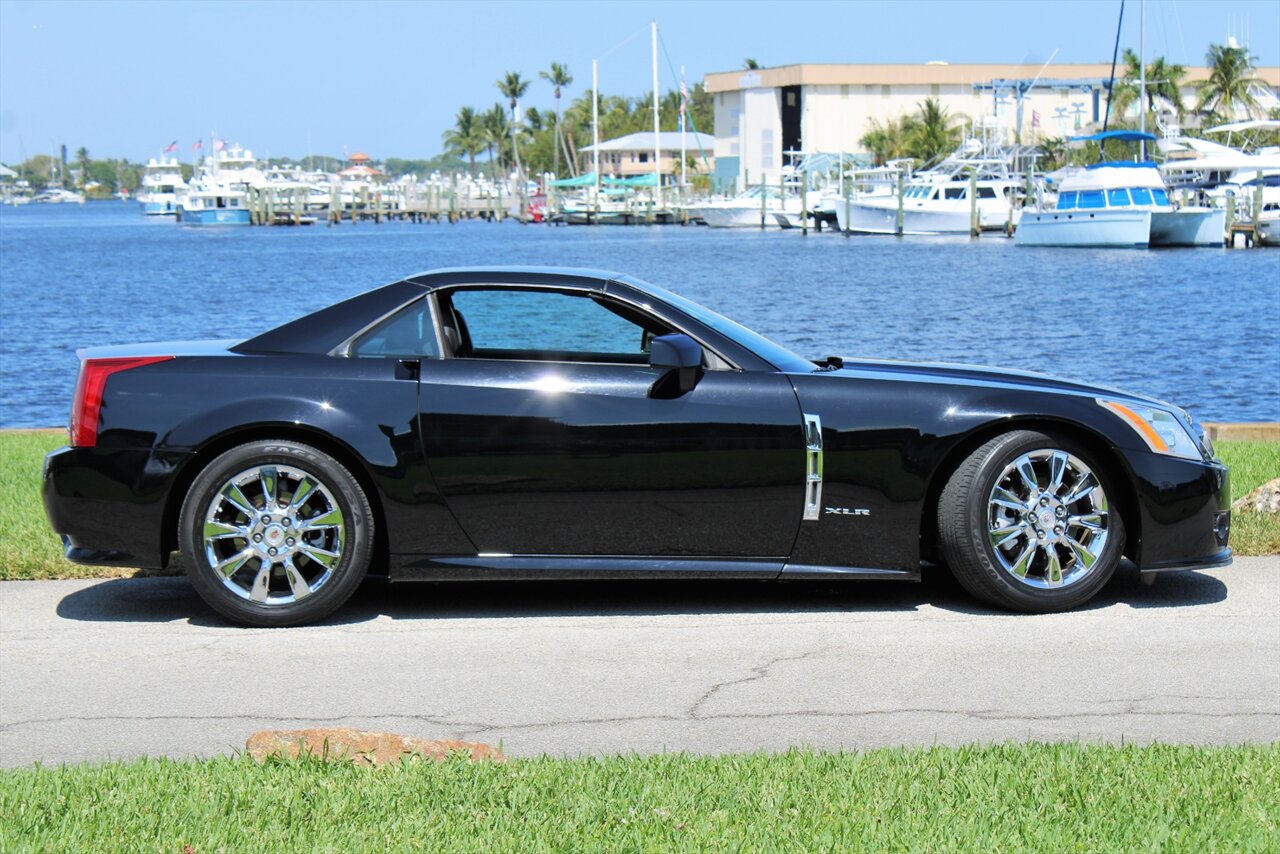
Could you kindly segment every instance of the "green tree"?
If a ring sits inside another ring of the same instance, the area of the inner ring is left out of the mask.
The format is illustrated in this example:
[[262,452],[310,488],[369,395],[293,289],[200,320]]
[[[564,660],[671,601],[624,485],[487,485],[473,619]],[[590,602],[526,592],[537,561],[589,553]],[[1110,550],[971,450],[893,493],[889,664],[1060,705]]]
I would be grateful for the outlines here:
[[743,70],[759,70],[761,67],[756,59],[749,57],[743,60]]
[[563,88],[573,84],[573,78],[566,65],[552,61],[549,70],[539,72],[540,78],[549,82],[553,87],[555,103],[554,123],[553,158],[553,173],[559,177],[559,159],[560,151],[564,143],[560,123],[560,104]]
[[[1180,89],[1186,71],[1183,66],[1169,63],[1162,57],[1158,57],[1146,66],[1146,108],[1149,114],[1156,113],[1157,98],[1167,101],[1181,118],[1185,112]],[[1114,85],[1110,100],[1112,115],[1119,119],[1139,100],[1142,78],[1142,66],[1138,55],[1130,49],[1126,49],[1123,54],[1125,69],[1124,76]]]
[[1173,107],[1179,118],[1185,115],[1185,108],[1180,90],[1187,71],[1181,64],[1167,63],[1164,57],[1157,57],[1147,66],[1147,88],[1149,100],[1148,109],[1155,111],[1155,97],[1161,98]]
[[81,189],[90,179],[90,166],[91,160],[87,148],[82,146],[77,151],[75,155],[75,160],[78,171],[78,184]]
[[516,111],[519,99],[525,95],[530,85],[529,81],[523,80],[518,72],[507,72],[504,77],[496,83],[499,90],[509,101],[511,116],[510,127],[513,158],[518,177],[522,176],[522,171],[516,132],[518,121]]
[[475,157],[486,148],[487,144],[484,127],[480,118],[471,106],[462,106],[455,117],[455,126],[442,134],[447,153],[467,157],[470,173],[475,174]]
[[504,147],[508,139],[508,123],[506,117],[506,109],[502,104],[498,103],[492,108],[481,115],[480,120],[489,160],[491,177],[496,181],[496,176],[492,173],[496,158],[496,165],[505,174],[506,170],[505,166]]
[[909,155],[922,164],[935,162],[955,149],[960,142],[961,128],[959,121],[944,108],[938,99],[930,97],[918,105],[918,111],[907,135],[906,144]]
[[903,116],[898,118],[885,120],[871,119],[870,128],[859,141],[864,148],[875,156],[877,165],[883,165],[889,161],[910,156],[908,139],[915,133],[915,119],[910,116]]
[[1208,79],[1198,82],[1197,112],[1224,121],[1234,120],[1242,108],[1250,118],[1260,111],[1260,105],[1250,90],[1261,82],[1255,75],[1255,57],[1250,56],[1246,48],[1211,44],[1206,55],[1206,62],[1210,70]]

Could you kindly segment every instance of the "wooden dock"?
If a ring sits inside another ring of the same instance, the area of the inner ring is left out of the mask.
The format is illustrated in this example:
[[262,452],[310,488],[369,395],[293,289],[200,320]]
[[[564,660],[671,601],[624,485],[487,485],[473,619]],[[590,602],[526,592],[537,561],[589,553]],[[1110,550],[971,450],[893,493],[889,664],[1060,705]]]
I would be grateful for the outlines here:
[[512,199],[498,194],[491,197],[467,197],[448,187],[428,184],[406,188],[365,185],[342,193],[335,187],[326,201],[317,203],[315,195],[305,186],[253,188],[247,192],[251,224],[267,226],[311,225],[322,220],[329,225],[367,221],[456,222],[463,219],[480,219],[499,222],[511,215],[526,220],[508,209]]

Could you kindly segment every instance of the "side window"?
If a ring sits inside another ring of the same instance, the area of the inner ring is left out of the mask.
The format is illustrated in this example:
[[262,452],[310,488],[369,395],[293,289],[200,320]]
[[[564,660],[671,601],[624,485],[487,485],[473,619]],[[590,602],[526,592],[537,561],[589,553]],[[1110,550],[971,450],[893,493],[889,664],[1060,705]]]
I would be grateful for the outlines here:
[[351,355],[361,357],[431,358],[438,355],[435,333],[427,300],[420,298],[367,332],[355,341],[351,349]]
[[459,329],[459,345],[456,355],[473,358],[630,363],[645,364],[648,359],[648,343],[651,337],[672,331],[655,319],[623,305],[585,295],[548,290],[481,289],[455,291],[450,296],[446,316],[452,315]]
[[952,200],[959,199],[963,199],[967,197],[967,188],[961,187],[950,187],[945,189],[945,199]]

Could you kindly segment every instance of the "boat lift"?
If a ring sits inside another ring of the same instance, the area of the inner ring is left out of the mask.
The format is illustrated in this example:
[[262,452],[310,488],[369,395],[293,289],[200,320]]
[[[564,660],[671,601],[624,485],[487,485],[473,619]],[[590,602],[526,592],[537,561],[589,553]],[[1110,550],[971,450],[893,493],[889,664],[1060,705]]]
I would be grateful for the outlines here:
[[991,91],[993,95],[993,111],[998,114],[1000,104],[1007,101],[1010,96],[1015,100],[1016,109],[1015,139],[1020,145],[1023,122],[1023,102],[1029,92],[1035,90],[1061,90],[1092,93],[1092,123],[1098,122],[1101,117],[1101,94],[1107,90],[1107,80],[1100,78],[1068,79],[1046,79],[1037,77],[1020,79],[995,79],[987,83],[972,83],[974,91]]

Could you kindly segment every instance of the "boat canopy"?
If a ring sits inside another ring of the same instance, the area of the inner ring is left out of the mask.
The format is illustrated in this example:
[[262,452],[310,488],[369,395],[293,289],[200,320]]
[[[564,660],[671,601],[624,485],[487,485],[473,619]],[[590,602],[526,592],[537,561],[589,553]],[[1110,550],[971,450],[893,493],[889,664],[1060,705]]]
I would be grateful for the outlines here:
[[1151,163],[1105,162],[1089,166],[1084,170],[1063,178],[1061,185],[1061,192],[1072,191],[1103,190],[1135,187],[1151,189],[1164,189],[1165,185],[1158,169]]
[[649,173],[628,178],[612,179],[606,179],[606,183],[613,186],[632,187],[656,187],[658,182],[657,175],[653,173]]
[[1112,130],[1084,136],[1071,137],[1071,141],[1096,141],[1103,142],[1113,140],[1127,142],[1135,142],[1146,141],[1153,142],[1158,139],[1152,134],[1133,130]]
[[1151,161],[1103,161],[1084,167],[1089,170],[1098,169],[1121,168],[1152,169],[1156,169],[1158,165]]
[[[628,178],[603,177],[600,181],[602,186],[620,188],[634,188],[653,187],[657,185],[657,176],[653,172]],[[596,175],[593,171],[576,177],[552,181],[551,186],[559,188],[576,188],[594,186],[596,182]]]
[[559,188],[573,188],[590,186],[594,186],[597,176],[593,173],[585,173],[576,177],[568,178],[552,181],[551,186]]
[[1234,122],[1205,129],[1205,133],[1236,132],[1261,129],[1268,130],[1280,129],[1280,120],[1272,119],[1252,120]]

